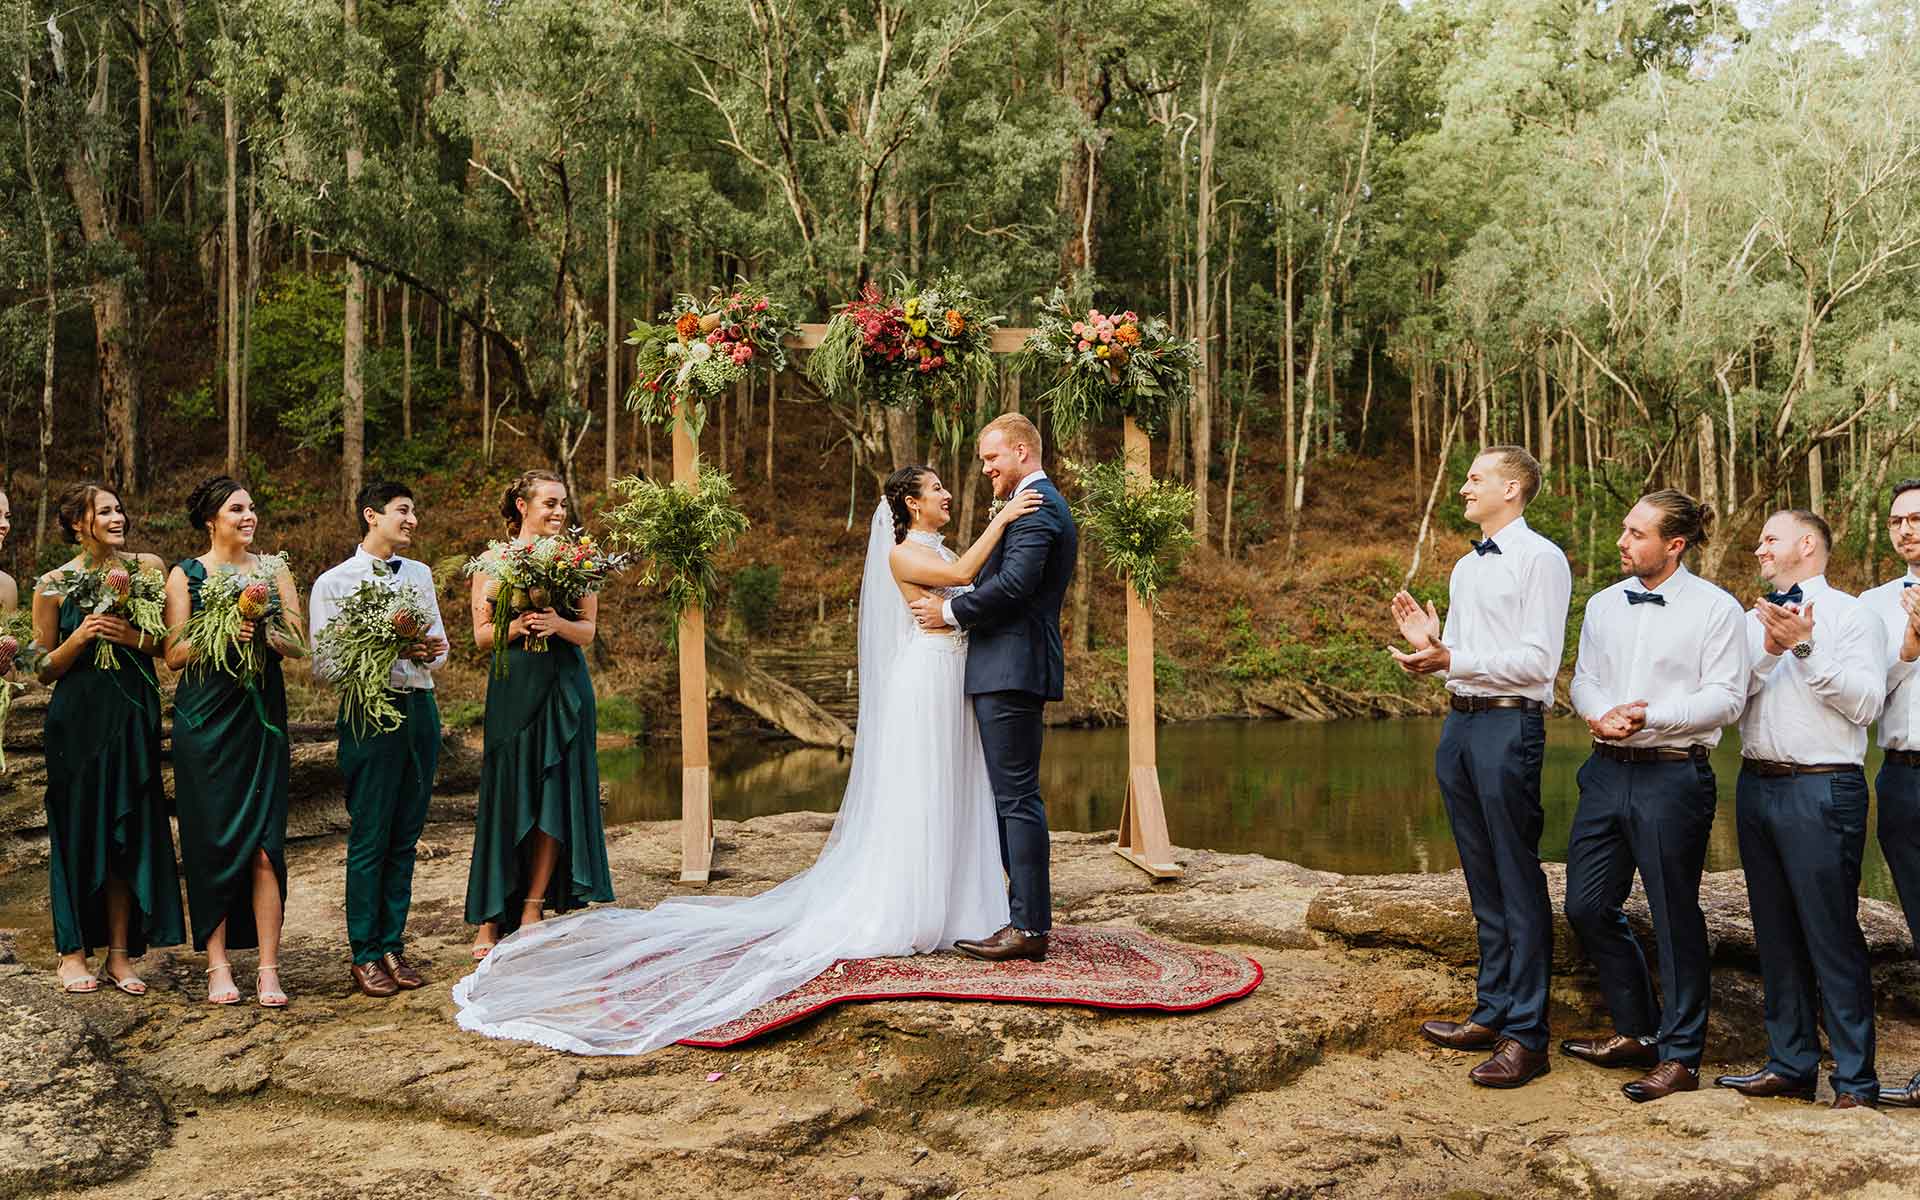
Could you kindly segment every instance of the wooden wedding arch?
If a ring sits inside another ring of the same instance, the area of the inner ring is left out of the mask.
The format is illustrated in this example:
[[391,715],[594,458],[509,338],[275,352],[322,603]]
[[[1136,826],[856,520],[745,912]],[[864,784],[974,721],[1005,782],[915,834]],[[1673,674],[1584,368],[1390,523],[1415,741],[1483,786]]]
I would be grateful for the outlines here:
[[[1184,871],[1173,859],[1157,765],[1153,614],[1129,582],[1125,589],[1127,608],[1128,789],[1121,816],[1116,852],[1155,878],[1178,878]],[[682,749],[681,884],[709,883],[714,860],[707,673],[704,612],[697,602],[689,605],[680,617],[677,636]],[[682,401],[675,404],[673,425],[673,478],[676,483],[691,485],[697,481],[697,455]],[[1129,479],[1144,487],[1151,479],[1150,444],[1146,433],[1130,415],[1123,426],[1125,465]],[[990,349],[998,355],[1019,352],[1032,329],[1003,328],[995,330]],[[786,344],[790,350],[817,349],[827,327],[824,323],[803,323]]]

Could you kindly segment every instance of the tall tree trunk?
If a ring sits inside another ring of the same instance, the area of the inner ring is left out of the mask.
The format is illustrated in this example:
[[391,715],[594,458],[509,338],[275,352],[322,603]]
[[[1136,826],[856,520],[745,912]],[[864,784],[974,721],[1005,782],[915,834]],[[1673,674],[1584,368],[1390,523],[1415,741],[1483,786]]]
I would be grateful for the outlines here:
[[23,39],[20,69],[20,112],[24,166],[42,232],[45,313],[43,355],[43,376],[37,440],[38,501],[34,540],[36,552],[45,543],[50,487],[49,459],[53,429],[58,311],[55,232],[47,201],[45,185],[40,175],[33,135],[31,41]]
[[607,205],[606,232],[606,330],[605,363],[606,385],[605,401],[604,466],[606,485],[610,491],[617,476],[617,413],[619,394],[618,271],[618,253],[620,230],[618,211],[621,195],[621,168],[617,162],[609,165],[606,175]]
[[[365,440],[365,280],[361,266],[350,258],[347,263],[343,323],[342,480],[345,503],[350,509],[363,484]],[[351,190],[361,174],[364,155],[363,134],[355,117],[345,155],[346,184]],[[357,40],[359,25],[358,0],[342,0],[343,19],[349,41]]]
[[[142,385],[134,353],[135,304],[127,278],[117,274],[100,274],[89,287],[94,323],[103,433],[101,467],[109,486],[124,498],[138,490],[136,451]],[[90,138],[74,138],[63,163],[66,186],[77,211],[86,244],[100,254],[119,250],[115,218],[102,177],[105,166],[95,155]],[[97,60],[95,85],[86,107],[90,120],[104,120],[109,94],[109,54],[103,50]],[[98,45],[108,44],[107,23],[102,19]]]
[[403,440],[411,441],[413,434],[411,395],[413,380],[413,331],[410,300],[411,288],[404,281],[401,285],[400,320],[403,355],[402,390],[402,428]]
[[256,304],[262,278],[267,223],[266,216],[258,202],[257,177],[255,170],[250,166],[248,180],[248,216],[246,237],[247,274],[243,292],[243,306],[241,314],[241,354],[240,375],[239,436],[241,452],[244,459],[250,435],[250,398],[252,337]]
[[1718,482],[1718,458],[1713,418],[1703,410],[1696,419],[1696,441],[1699,463],[1701,501],[1716,512],[1720,510],[1720,502]]
[[141,223],[149,227],[157,218],[157,192],[153,148],[152,89],[152,56],[148,28],[148,8],[146,0],[135,0],[135,63],[137,82],[138,134],[138,182]]
[[[237,109],[232,80],[223,90],[223,139],[225,172],[223,183],[224,218],[223,231],[224,251],[222,269],[224,274],[226,339],[226,390],[227,430],[226,471],[231,477],[240,474],[240,361],[238,261],[239,256],[237,154]],[[222,35],[227,33],[223,8],[220,23]]]
[[1214,361],[1211,260],[1211,239],[1215,194],[1214,167],[1218,127],[1218,81],[1212,77],[1213,52],[1210,39],[1206,65],[1201,78],[1200,108],[1201,112],[1200,144],[1196,188],[1196,213],[1194,229],[1195,271],[1191,330],[1199,345],[1199,362],[1194,377],[1190,425],[1190,446],[1194,495],[1193,530],[1197,543],[1204,548],[1210,539],[1209,480],[1212,440],[1213,400],[1212,374]]

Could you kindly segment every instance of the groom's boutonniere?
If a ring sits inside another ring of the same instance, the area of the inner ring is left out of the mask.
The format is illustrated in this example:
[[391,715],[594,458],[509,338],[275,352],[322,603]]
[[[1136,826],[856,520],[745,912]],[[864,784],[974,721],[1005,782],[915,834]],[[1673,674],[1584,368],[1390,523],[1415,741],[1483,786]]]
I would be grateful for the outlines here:
[[1008,502],[1008,499],[1002,498],[996,498],[991,503],[989,508],[988,517],[990,521],[999,514]]

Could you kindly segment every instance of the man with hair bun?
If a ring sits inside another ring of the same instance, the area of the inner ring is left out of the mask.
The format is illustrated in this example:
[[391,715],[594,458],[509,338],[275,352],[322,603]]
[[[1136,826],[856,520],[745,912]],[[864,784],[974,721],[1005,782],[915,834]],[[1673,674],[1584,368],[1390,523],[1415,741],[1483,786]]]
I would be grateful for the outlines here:
[[1554,919],[1538,852],[1542,832],[1541,775],[1545,744],[1544,711],[1553,701],[1571,591],[1571,574],[1563,551],[1527,526],[1523,513],[1541,485],[1541,467],[1521,446],[1494,446],[1476,456],[1460,491],[1466,515],[1483,533],[1453,569],[1445,626],[1430,603],[1423,609],[1405,590],[1395,596],[1390,607],[1411,652],[1390,651],[1404,671],[1444,676],[1451,706],[1436,755],[1436,772],[1464,871],[1477,927],[1480,956],[1474,1012],[1464,1021],[1427,1021],[1421,1035],[1449,1049],[1494,1051],[1468,1077],[1484,1087],[1516,1088],[1549,1071],[1548,999]]
[[[1884,625],[1888,655],[1885,705],[1879,721],[1879,745],[1884,749],[1884,762],[1876,780],[1879,839],[1916,944],[1920,947],[1920,683],[1913,680],[1920,657],[1920,479],[1909,478],[1893,484],[1888,522],[1889,539],[1908,569],[1899,577],[1862,594],[1861,601]],[[1898,1107],[1920,1107],[1920,1073],[1915,1073],[1903,1087],[1881,1089],[1880,1103]]]
[[1866,944],[1858,919],[1858,898],[1869,798],[1863,767],[1868,727],[1880,714],[1886,694],[1887,662],[1883,625],[1861,601],[1833,587],[1825,578],[1833,538],[1825,520],[1807,510],[1782,510],[1768,518],[1755,551],[1761,574],[1774,590],[1756,601],[1747,621],[1750,667],[1747,707],[1740,722],[1743,762],[1737,789],[1738,838],[1762,975],[1769,1060],[1754,1073],[1720,1076],[1715,1083],[1751,1097],[1815,1098],[1822,1055],[1818,1028],[1824,1024],[1834,1059],[1834,1108],[1873,1107],[1877,1101],[1872,981]]
[[[1707,929],[1699,894],[1718,794],[1708,755],[1744,707],[1749,667],[1742,607],[1730,594],[1688,571],[1682,560],[1690,549],[1705,542],[1713,511],[1678,490],[1664,489],[1643,496],[1624,518],[1617,546],[1624,579],[1590,597],[1585,609],[1570,702],[1593,736],[1592,754],[1578,775],[1579,799],[1568,847],[1566,914],[1596,970],[1614,1025],[1613,1035],[1564,1041],[1562,1052],[1604,1068],[1633,1067],[1647,1073],[1621,1087],[1628,1098],[1641,1103],[1697,1088],[1711,986]],[[1663,1003],[1656,1002],[1650,970],[1622,909],[1638,871],[1653,915]]]

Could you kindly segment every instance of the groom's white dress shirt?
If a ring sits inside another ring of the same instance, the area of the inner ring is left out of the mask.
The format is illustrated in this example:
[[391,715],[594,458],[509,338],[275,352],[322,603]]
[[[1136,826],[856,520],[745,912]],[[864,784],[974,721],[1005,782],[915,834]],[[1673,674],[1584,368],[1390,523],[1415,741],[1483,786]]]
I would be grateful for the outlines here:
[[[1039,480],[1048,478],[1044,470],[1036,470],[1022,478],[1009,495],[1009,499]],[[961,628],[955,618],[952,606],[952,600],[948,599],[942,603],[942,615],[944,623],[948,626],[957,629]]]
[[1488,539],[1498,547],[1498,553],[1471,550],[1458,561],[1451,575],[1449,608],[1441,639],[1451,655],[1446,688],[1460,696],[1522,696],[1550,705],[1564,647],[1566,618],[1571,596],[1571,573],[1565,556],[1558,546],[1529,528],[1524,518],[1517,518]]
[[[341,604],[366,580],[376,578],[376,564],[383,562],[358,546],[353,556],[325,572],[315,582],[310,598],[310,627],[316,650],[314,666],[316,674],[328,679],[327,664],[321,661],[317,652],[320,632],[338,615]],[[397,581],[413,587],[423,597],[433,619],[428,636],[446,639],[446,632],[437,603],[437,591],[430,568],[421,562],[396,556],[400,566]],[[402,657],[394,663],[388,685],[397,690],[433,690],[432,672],[443,666],[448,659],[450,648],[426,664]]]
[[1879,722],[1879,746],[1888,749],[1908,751],[1920,749],[1920,683],[1913,682],[1919,663],[1902,660],[1900,652],[1909,620],[1900,596],[1911,586],[1920,586],[1920,575],[1911,572],[1863,593],[1858,599],[1883,623],[1887,651],[1886,698]]
[[1757,615],[1748,614],[1747,629],[1751,666],[1748,704],[1739,726],[1744,757],[1805,765],[1863,763],[1869,726],[1882,711],[1886,693],[1885,635],[1881,622],[1856,598],[1832,587],[1821,575],[1800,583],[1804,604],[1815,607],[1811,654],[1803,661],[1790,653],[1773,655],[1764,648],[1765,630]]
[[[1657,587],[1649,589],[1631,576],[1593,595],[1586,604],[1570,698],[1573,709],[1583,718],[1596,719],[1618,705],[1644,699],[1647,705],[1645,727],[1614,744],[1636,747],[1680,748],[1718,745],[1723,727],[1737,720],[1745,705],[1749,668],[1744,613],[1736,598],[1681,566]],[[1656,597],[1633,603],[1629,595]]]

